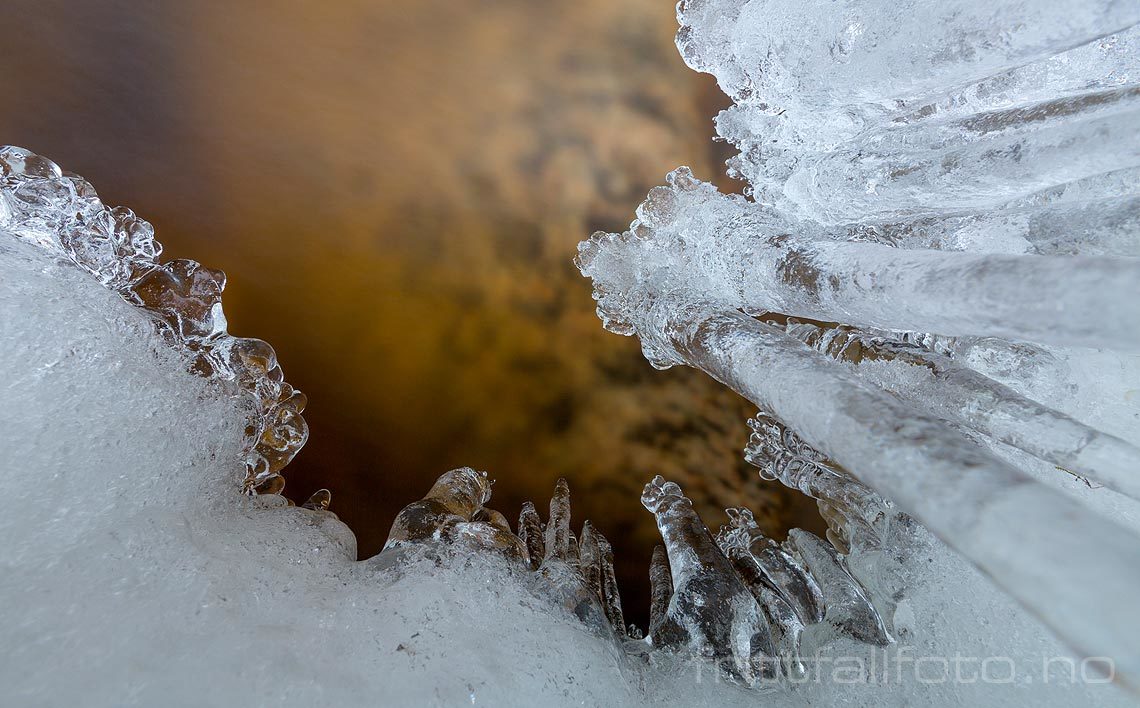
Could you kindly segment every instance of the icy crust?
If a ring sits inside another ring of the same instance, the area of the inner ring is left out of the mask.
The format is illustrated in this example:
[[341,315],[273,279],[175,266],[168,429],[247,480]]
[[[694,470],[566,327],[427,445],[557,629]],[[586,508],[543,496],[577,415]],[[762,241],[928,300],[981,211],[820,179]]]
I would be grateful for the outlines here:
[[127,301],[146,311],[167,342],[189,356],[189,369],[245,400],[246,442],[238,458],[245,461],[244,487],[263,493],[280,493],[285,480],[278,474],[307,441],[308,429],[301,415],[307,397],[285,382],[272,347],[262,340],[230,336],[220,297],[226,282],[225,274],[190,260],[159,261],[163,246],[155,239],[152,226],[127,208],[104,206],[91,185],[79,176],[63,171],[52,161],[15,146],[0,147],[0,229],[71,262]]
[[[0,495],[9,502],[0,522],[0,635],[4,636],[0,675],[10,702],[26,706],[459,705],[755,706],[856,705],[1128,705],[1113,686],[1082,682],[1082,670],[1097,681],[1096,667],[1073,660],[1025,614],[918,526],[875,526],[909,534],[907,543],[853,548],[840,560],[819,541],[798,534],[783,543],[763,538],[743,510],[691,552],[733,559],[735,576],[766,611],[778,646],[800,646],[787,668],[749,692],[730,682],[714,662],[684,651],[684,646],[621,635],[603,537],[572,518],[566,489],[556,489],[544,524],[530,504],[517,527],[526,553],[504,535],[505,520],[488,507],[487,477],[466,468],[449,473],[396,521],[388,550],[357,563],[353,534],[316,500],[314,508],[288,507],[281,496],[243,496],[233,485],[245,439],[240,401],[187,370],[185,355],[165,344],[147,314],[45,252],[0,233],[0,372],[0,471]],[[691,546],[685,540],[655,555],[655,617],[685,618],[680,598],[692,599],[705,564],[685,560]],[[699,532],[676,489],[655,481],[646,497],[670,527],[677,518]],[[877,624],[849,620],[885,598],[895,601],[882,621],[897,643],[881,647],[850,635]],[[778,597],[761,578],[780,578]],[[581,594],[556,592],[581,582]],[[852,578],[869,591],[862,603]],[[824,459],[793,445],[803,458]]]

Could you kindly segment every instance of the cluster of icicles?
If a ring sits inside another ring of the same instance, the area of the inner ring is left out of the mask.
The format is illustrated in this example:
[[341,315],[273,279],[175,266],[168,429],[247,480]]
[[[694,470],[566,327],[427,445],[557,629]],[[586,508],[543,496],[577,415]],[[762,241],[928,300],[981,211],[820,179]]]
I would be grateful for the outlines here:
[[880,573],[861,575],[834,546],[872,550],[913,531],[915,523],[770,418],[762,415],[750,422],[755,430],[746,456],[766,478],[779,480],[818,499],[829,525],[829,542],[801,529],[793,529],[784,543],[765,536],[747,508],[728,509],[729,521],[714,537],[677,484],[657,476],[645,486],[641,502],[654,515],[664,543],[654,549],[650,568],[651,602],[648,632],[625,622],[614,571],[612,545],[588,519],[577,536],[572,529],[569,489],[565,479],[557,481],[545,524],[531,502],[524,503],[515,534],[503,514],[487,507],[492,487],[486,473],[463,467],[442,475],[424,498],[404,508],[394,523],[381,556],[411,547],[456,550],[462,555],[494,553],[533,573],[535,589],[562,605],[601,636],[620,643],[630,654],[643,656],[663,652],[712,663],[725,678],[746,686],[769,685],[806,676],[800,641],[806,628],[824,626],[815,648],[840,635],[877,647],[893,642],[890,618],[907,588],[885,584]]
[[[285,382],[273,348],[262,340],[230,336],[220,298],[226,282],[225,274],[188,259],[158,260],[162,250],[151,225],[126,208],[104,206],[91,185],[81,177],[61,170],[54,162],[18,147],[0,147],[0,228],[67,259],[130,302],[151,314],[158,330],[169,344],[188,355],[192,372],[208,378],[249,402],[243,488],[255,493],[280,493],[285,483],[280,473],[306,442],[309,430],[301,414],[307,397]],[[320,504],[327,492],[322,491],[312,503]]]
[[753,450],[772,462],[766,472],[810,494],[826,486],[820,510],[851,528],[876,528],[858,509],[868,487],[882,494],[968,560],[1084,656],[1112,656],[1121,682],[1140,685],[1140,613],[1105,611],[1132,607],[1140,578],[1140,534],[1119,521],[1140,497],[1140,421],[1135,404],[1140,322],[1140,5],[1102,0],[961,0],[871,4],[848,0],[824,3],[775,0],[682,0],[677,45],[690,67],[713,75],[734,104],[715,119],[719,136],[740,150],[728,163],[730,175],[747,182],[743,194],[725,194],[681,166],[650,192],[625,233],[599,233],[579,245],[578,267],[593,283],[598,315],[611,332],[639,337],[644,354],[655,367],[692,366],[730,387],[835,463],[822,465],[813,455]]

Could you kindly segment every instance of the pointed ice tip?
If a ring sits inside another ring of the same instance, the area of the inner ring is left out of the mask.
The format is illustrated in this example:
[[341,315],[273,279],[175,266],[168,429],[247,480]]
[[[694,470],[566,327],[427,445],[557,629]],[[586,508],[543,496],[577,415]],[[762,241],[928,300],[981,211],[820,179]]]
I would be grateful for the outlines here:
[[740,528],[749,528],[756,527],[756,524],[753,512],[749,509],[745,507],[733,507],[725,510],[730,520],[730,525]]
[[643,506],[651,512],[655,512],[665,497],[679,497],[683,496],[682,490],[676,483],[667,481],[660,475],[656,475],[645,487],[642,494],[641,499]]
[[253,489],[256,494],[261,495],[267,495],[280,494],[285,486],[285,481],[284,477],[278,474],[272,474],[260,482],[255,485]]
[[582,274],[588,277],[591,276],[591,267],[599,253],[601,241],[605,239],[607,235],[605,231],[597,231],[592,234],[590,239],[579,242],[577,249],[577,254],[573,260],[574,264]]
[[327,511],[331,503],[331,492],[327,489],[320,489],[313,493],[306,502],[302,503],[302,508],[312,510]]
[[553,503],[558,502],[568,506],[570,493],[568,481],[564,477],[560,477],[556,481],[551,501]]
[[700,180],[696,179],[690,167],[686,166],[681,166],[668,173],[666,179],[668,184],[676,188],[683,189],[691,189],[700,184]]

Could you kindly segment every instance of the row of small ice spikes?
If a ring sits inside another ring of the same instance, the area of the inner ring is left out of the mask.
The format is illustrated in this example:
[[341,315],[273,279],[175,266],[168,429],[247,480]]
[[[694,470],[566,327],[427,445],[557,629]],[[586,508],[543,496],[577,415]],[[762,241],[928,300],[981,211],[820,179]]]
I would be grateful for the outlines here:
[[230,336],[220,298],[226,282],[224,273],[183,258],[160,263],[161,245],[154,237],[153,227],[126,208],[105,206],[89,183],[77,175],[64,172],[52,161],[15,146],[0,147],[0,229],[66,258],[135,305],[149,312],[165,340],[191,358],[190,369],[248,401],[248,412],[245,490],[260,493],[279,493],[285,484],[280,472],[307,441],[308,429],[301,415],[307,398],[285,382],[273,348],[262,340]]
[[[650,568],[651,606],[648,636],[624,621],[609,541],[587,520],[577,536],[571,531],[569,489],[564,478],[557,481],[545,525],[531,502],[523,504],[516,535],[503,515],[487,507],[492,487],[486,473],[463,467],[443,474],[424,497],[404,508],[396,518],[381,556],[408,547],[459,549],[462,553],[495,553],[531,572],[536,590],[565,606],[590,628],[623,643],[631,655],[664,652],[712,661],[727,679],[750,686],[787,676],[800,678],[805,670],[800,655],[800,637],[806,627],[826,625],[825,637],[840,634],[874,645],[886,645],[892,638],[865,588],[854,578],[835,549],[825,541],[797,528],[783,544],[768,538],[759,530],[749,509],[729,509],[731,522],[714,538],[678,485],[658,476],[645,486],[641,503],[654,514],[665,545],[655,548]],[[826,497],[847,513],[855,513],[838,498]]]
[[393,523],[382,553],[412,546],[443,546],[474,553],[487,552],[497,554],[535,573],[544,595],[555,597],[590,627],[621,638],[641,636],[635,627],[625,625],[613,564],[613,550],[607,539],[586,520],[579,537],[571,531],[569,489],[565,479],[559,479],[550,502],[548,521],[543,524],[532,502],[525,502],[520,514],[517,534],[513,532],[507,519],[499,512],[486,506],[491,496],[491,482],[486,473],[461,467],[441,475],[425,496],[402,509]]

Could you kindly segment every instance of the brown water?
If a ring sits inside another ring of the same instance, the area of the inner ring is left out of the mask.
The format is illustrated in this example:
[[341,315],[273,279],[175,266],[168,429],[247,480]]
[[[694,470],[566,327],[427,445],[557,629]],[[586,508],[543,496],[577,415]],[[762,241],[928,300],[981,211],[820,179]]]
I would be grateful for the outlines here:
[[310,443],[286,472],[286,495],[302,499],[322,485],[333,490],[333,508],[356,530],[363,556],[379,550],[396,510],[425,491],[440,472],[464,464],[487,470],[498,479],[492,504],[513,519],[526,498],[544,507],[557,476],[570,478],[576,525],[589,516],[614,543],[629,618],[645,622],[648,560],[657,531],[637,500],[643,483],[658,472],[681,483],[710,523],[720,523],[724,506],[748,504],[777,536],[789,523],[819,528],[814,511],[800,499],[760,481],[741,458],[751,406],[693,370],[652,371],[633,341],[602,331],[586,284],[570,263],[576,243],[595,229],[622,230],[645,193],[683,163],[706,179],[722,174],[723,148],[711,142],[711,117],[721,105],[714,82],[685,68],[673,47],[673,7],[655,0],[339,2],[317,3],[152,2],[39,0],[0,8],[6,38],[0,45],[0,142],[25,146],[90,179],[106,202],[127,204],[154,223],[169,256],[193,258],[228,272],[227,311],[234,334],[264,338],[275,346],[289,381],[309,394]]

